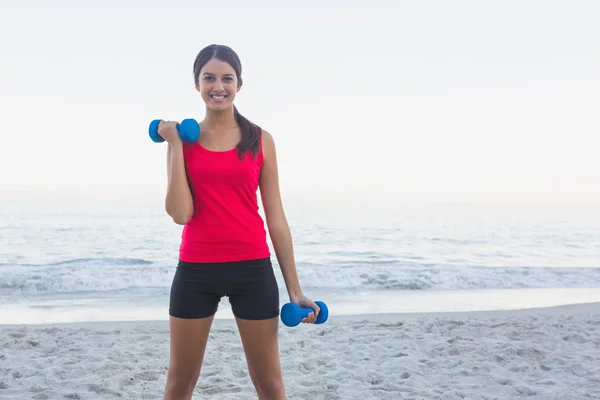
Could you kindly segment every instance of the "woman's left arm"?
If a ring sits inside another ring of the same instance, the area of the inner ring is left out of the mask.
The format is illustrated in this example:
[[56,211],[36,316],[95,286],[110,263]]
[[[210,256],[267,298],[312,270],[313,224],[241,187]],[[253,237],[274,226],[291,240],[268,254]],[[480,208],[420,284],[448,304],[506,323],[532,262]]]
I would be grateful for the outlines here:
[[262,134],[262,141],[264,160],[260,177],[260,187],[261,197],[269,233],[285,282],[290,301],[295,303],[304,308],[313,308],[316,313],[311,313],[301,322],[314,323],[320,310],[316,304],[302,293],[296,269],[292,236],[283,207],[280,191],[276,150],[274,140],[271,134],[263,129]]

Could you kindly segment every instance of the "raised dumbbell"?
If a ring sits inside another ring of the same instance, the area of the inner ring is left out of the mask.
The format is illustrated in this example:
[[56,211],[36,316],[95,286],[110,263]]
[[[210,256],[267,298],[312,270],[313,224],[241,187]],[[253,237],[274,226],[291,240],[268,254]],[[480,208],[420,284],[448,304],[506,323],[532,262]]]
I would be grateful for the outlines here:
[[[307,317],[309,313],[314,312],[313,308],[301,308],[298,304],[294,303],[287,303],[282,307],[281,312],[281,319],[284,324],[289,327],[297,326],[303,318]],[[314,324],[321,324],[328,320],[328,309],[325,303],[321,301],[314,301],[320,307],[320,311]]]
[[[193,142],[197,141],[200,135],[200,129],[199,125],[197,121],[193,119],[184,119],[181,123],[177,125],[178,132],[182,140],[188,142]],[[154,142],[159,143],[165,141],[158,133],[158,128],[160,121],[162,120],[158,119],[151,122],[149,128],[149,133],[150,137]]]

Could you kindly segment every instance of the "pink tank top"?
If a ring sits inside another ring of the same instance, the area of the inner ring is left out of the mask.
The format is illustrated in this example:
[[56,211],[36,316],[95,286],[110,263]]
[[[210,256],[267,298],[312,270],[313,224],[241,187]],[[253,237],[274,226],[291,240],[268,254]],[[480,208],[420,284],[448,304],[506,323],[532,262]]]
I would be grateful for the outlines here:
[[271,256],[267,242],[265,224],[259,213],[257,194],[261,169],[264,160],[261,140],[259,153],[255,159],[250,151],[240,161],[237,149],[220,152],[207,150],[197,142],[184,143],[183,151],[186,170],[194,203],[194,212],[192,218],[183,228],[181,245],[179,251],[179,259],[186,262],[229,262],[263,258]]

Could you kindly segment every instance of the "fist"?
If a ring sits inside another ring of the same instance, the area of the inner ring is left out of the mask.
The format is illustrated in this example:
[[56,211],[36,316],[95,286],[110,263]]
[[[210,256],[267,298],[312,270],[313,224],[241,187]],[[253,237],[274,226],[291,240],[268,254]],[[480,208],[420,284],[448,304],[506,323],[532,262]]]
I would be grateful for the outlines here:
[[160,121],[158,128],[158,133],[166,142],[171,143],[176,141],[181,140],[179,133],[177,129],[178,122],[172,121]]

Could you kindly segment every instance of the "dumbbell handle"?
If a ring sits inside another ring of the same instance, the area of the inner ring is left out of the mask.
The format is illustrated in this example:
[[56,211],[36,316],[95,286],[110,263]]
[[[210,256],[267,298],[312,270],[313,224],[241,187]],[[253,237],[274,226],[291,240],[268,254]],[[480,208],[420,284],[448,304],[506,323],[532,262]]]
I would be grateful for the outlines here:
[[315,310],[311,308],[300,308],[300,313],[301,319],[308,317],[308,316],[311,312],[315,312]]
[[[194,119],[186,119],[176,125],[177,130],[181,139],[188,142],[192,142],[197,141],[200,134],[200,130],[199,125]],[[158,133],[158,127],[161,121],[160,119],[156,119],[151,122],[149,128],[149,135],[153,141],[158,143],[165,141]]]

